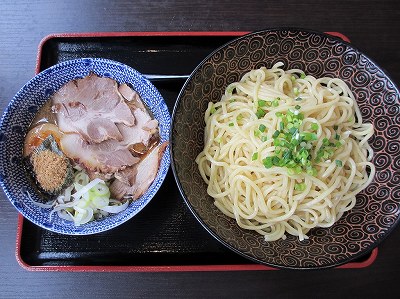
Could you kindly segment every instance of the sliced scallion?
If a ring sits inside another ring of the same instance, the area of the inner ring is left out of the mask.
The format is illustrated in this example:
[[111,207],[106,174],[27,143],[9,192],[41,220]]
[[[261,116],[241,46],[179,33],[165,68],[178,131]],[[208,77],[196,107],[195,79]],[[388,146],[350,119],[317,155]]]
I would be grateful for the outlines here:
[[254,152],[256,153],[253,153],[252,157],[252,161],[254,161],[258,159],[258,152]]
[[257,119],[258,117],[259,119],[265,116],[266,112],[264,110],[260,108],[258,108],[256,112]]

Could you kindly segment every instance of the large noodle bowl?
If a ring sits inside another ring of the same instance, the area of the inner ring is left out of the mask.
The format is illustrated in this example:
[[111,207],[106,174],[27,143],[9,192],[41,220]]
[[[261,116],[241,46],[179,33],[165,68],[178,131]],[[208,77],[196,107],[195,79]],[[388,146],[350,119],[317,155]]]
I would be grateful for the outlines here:
[[301,240],[305,240],[310,229],[317,227],[330,227],[347,211],[354,207],[357,194],[371,182],[375,173],[375,168],[371,161],[373,153],[367,141],[373,135],[373,125],[362,123],[362,116],[350,88],[339,78],[316,78],[298,69],[282,70],[283,63],[277,63],[270,69],[263,67],[246,73],[239,82],[232,83],[226,89],[221,101],[209,104],[205,114],[205,142],[203,151],[196,158],[201,176],[208,185],[207,191],[220,211],[235,220],[240,227],[263,234],[266,242],[286,238],[286,234],[296,235]]

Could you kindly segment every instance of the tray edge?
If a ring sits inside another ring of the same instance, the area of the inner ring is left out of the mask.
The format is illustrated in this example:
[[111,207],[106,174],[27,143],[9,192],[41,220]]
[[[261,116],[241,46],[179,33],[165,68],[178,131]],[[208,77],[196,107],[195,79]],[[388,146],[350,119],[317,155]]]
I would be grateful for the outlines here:
[[[36,266],[30,265],[24,261],[21,255],[21,247],[23,223],[24,217],[18,213],[18,219],[16,241],[16,249],[15,253],[18,264],[23,268],[29,271],[44,271],[67,272],[182,272],[205,271],[246,271],[279,270],[275,268],[263,265],[255,264],[231,265],[193,265],[171,266]],[[39,42],[36,60],[35,74],[40,73],[41,56],[43,48],[47,41],[55,38],[90,37],[117,37],[140,36],[228,36],[237,37],[251,32],[248,31],[193,31],[149,32],[93,32],[71,33],[55,33],[47,35]],[[351,262],[335,268],[336,269],[356,269],[368,267],[375,261],[378,253],[378,247],[372,250],[368,259],[362,262]],[[346,42],[350,42],[350,39],[342,33],[333,31],[328,31],[324,33],[340,38]]]

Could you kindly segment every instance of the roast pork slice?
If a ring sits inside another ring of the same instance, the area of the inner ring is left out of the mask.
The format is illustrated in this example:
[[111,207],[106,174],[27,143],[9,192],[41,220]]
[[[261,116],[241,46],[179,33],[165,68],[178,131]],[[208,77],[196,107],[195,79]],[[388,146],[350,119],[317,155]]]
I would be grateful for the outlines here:
[[145,110],[145,108],[141,99],[138,93],[131,88],[126,84],[121,84],[118,89],[121,95],[128,101],[128,105],[134,106],[132,110],[135,110],[135,108],[139,108],[143,110]]
[[146,192],[154,180],[157,174],[162,156],[169,142],[165,142],[152,149],[142,161],[115,174],[115,179],[110,187],[111,196],[117,199],[120,199],[125,196],[132,197],[133,201],[137,199]]
[[[52,108],[56,115],[57,124],[62,132],[69,133],[79,133],[86,142],[91,143],[98,143],[108,139],[121,140],[122,136],[119,132],[117,124],[123,124],[127,126],[131,126],[135,125],[135,118],[130,108],[118,90],[118,83],[112,79],[99,77],[96,75],[92,74],[84,78],[71,81],[60,88],[52,97],[53,104]],[[94,127],[98,127],[98,129],[93,130]]]
[[136,126],[127,126],[123,124],[117,124],[118,129],[122,136],[122,140],[121,143],[125,145],[132,145],[140,143],[145,144],[143,145],[148,146],[150,138],[155,132],[158,127],[158,121],[151,118],[149,114],[146,110],[137,109],[133,111],[136,121]]
[[70,133],[68,134],[64,134],[60,140],[61,149],[66,156],[87,169],[92,172],[113,173],[126,167],[131,166],[139,162],[139,158],[133,156],[127,147],[121,146],[121,144],[114,140],[108,140],[98,144],[90,144],[83,140],[79,134]]

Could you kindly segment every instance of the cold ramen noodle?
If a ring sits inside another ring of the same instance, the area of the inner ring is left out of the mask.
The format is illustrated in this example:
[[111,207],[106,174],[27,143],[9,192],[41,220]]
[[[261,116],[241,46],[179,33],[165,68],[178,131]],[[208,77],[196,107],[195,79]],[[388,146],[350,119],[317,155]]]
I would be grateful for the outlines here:
[[131,201],[139,198],[149,187],[154,180],[158,171],[160,160],[167,143],[160,144],[158,122],[149,113],[138,94],[126,84],[119,84],[111,78],[101,78],[93,73],[83,78],[70,81],[61,87],[38,112],[25,138],[24,152],[27,168],[45,199],[51,201],[45,203],[33,202],[41,207],[52,209],[50,213],[51,217],[56,213],[62,218],[80,225],[106,216],[110,213],[118,213],[126,209]]
[[362,116],[349,87],[339,78],[315,78],[297,69],[283,71],[281,63],[277,63],[270,69],[262,68],[250,71],[242,77],[240,81],[230,84],[226,89],[221,101],[209,104],[205,114],[205,142],[204,149],[196,158],[201,176],[208,185],[207,193],[214,198],[216,206],[226,215],[235,219],[238,225],[244,229],[253,230],[263,235],[266,241],[285,239],[287,234],[297,236],[301,240],[308,238],[306,234],[311,229],[317,227],[330,227],[347,211],[353,208],[356,202],[356,195],[372,181],[376,170],[371,161],[373,153],[367,141],[373,135],[373,125],[362,123]]

